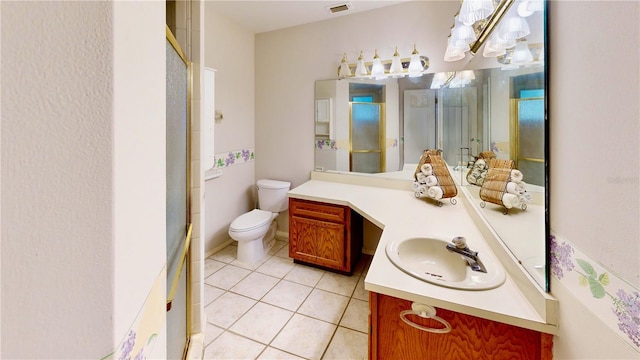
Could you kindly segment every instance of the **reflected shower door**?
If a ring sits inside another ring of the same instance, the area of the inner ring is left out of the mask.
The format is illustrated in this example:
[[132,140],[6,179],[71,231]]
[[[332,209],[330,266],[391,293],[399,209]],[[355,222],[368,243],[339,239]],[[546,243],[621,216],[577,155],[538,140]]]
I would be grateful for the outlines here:
[[523,172],[526,182],[534,185],[545,186],[544,151],[544,98],[522,98],[520,99],[512,99],[512,110],[514,113],[511,118],[515,120],[514,133],[514,153],[511,158],[515,159],[517,168]]
[[350,105],[350,116],[351,120],[350,137],[350,171],[368,173],[376,173],[384,171],[383,167],[384,163],[384,155],[382,143],[384,136],[383,120],[381,115],[382,104],[378,103],[362,103],[352,102]]
[[417,90],[404,90],[404,131],[404,163],[414,164],[418,164],[425,149],[437,149],[436,136],[436,90],[426,89],[421,89]]

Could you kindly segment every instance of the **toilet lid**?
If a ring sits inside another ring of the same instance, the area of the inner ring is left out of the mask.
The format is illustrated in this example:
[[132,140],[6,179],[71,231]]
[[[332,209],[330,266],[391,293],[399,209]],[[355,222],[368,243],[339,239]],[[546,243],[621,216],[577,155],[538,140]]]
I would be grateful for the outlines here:
[[272,213],[268,211],[257,209],[251,211],[240,216],[233,221],[230,226],[230,230],[237,232],[249,231],[259,227],[263,226],[271,221],[272,217]]

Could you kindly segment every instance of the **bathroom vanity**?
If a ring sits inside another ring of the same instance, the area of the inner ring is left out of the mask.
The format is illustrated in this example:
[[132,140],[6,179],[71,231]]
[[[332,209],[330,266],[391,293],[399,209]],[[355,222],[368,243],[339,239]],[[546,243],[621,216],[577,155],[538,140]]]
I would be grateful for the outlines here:
[[[341,213],[357,213],[383,230],[365,280],[365,288],[370,294],[370,310],[369,355],[371,359],[402,359],[446,358],[452,354],[460,354],[455,358],[510,359],[551,359],[552,336],[557,331],[557,301],[541,289],[503,245],[491,235],[473,213],[466,196],[458,196],[458,205],[447,203],[440,207],[414,196],[409,182],[369,177],[313,172],[309,181],[293,189],[288,193],[290,200],[290,231],[294,235],[310,217],[322,218],[323,226],[329,216],[343,219]],[[464,235],[470,248],[477,252],[487,268],[501,267],[506,279],[498,285],[482,289],[457,288],[454,282],[445,286],[422,280],[402,269],[391,261],[385,250],[392,243],[411,238],[430,237],[449,240]],[[451,329],[449,333],[429,333],[408,324],[400,316],[420,325],[437,328],[445,326],[431,319],[424,319],[411,313],[414,306],[431,308]],[[297,204],[311,204],[321,210],[304,210],[316,215],[302,216]],[[310,224],[301,228],[321,232]],[[300,256],[301,251],[293,251],[292,256]]]
[[290,198],[289,203],[289,256],[297,262],[314,265],[344,273],[351,273],[359,259],[362,247],[362,217],[347,206]]

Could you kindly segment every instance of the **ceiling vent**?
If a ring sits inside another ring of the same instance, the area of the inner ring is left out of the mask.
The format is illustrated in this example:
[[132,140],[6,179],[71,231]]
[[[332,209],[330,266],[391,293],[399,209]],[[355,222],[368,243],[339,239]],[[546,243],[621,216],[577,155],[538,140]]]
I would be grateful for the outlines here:
[[351,4],[348,2],[346,2],[344,3],[332,6],[328,8],[331,13],[337,13],[349,10],[351,8]]

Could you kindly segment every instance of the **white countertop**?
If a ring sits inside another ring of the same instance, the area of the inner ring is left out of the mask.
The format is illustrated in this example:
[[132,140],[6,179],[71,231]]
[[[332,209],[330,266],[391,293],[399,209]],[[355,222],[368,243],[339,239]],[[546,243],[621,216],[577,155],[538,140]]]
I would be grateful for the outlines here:
[[487,254],[496,258],[464,206],[459,202],[467,200],[457,196],[458,204],[453,206],[447,199],[443,199],[444,205],[440,208],[425,198],[417,199],[411,190],[400,190],[319,180],[311,180],[289,191],[289,197],[349,206],[360,214],[383,230],[382,234],[365,281],[365,289],[374,292],[442,308],[551,334],[556,333],[556,326],[547,323],[526,298],[508,273],[504,284],[495,289],[478,291],[460,290],[438,286],[417,279],[403,272],[389,261],[385,252],[385,245],[393,240],[417,236],[442,236],[446,237],[465,236],[470,248],[482,254]]

